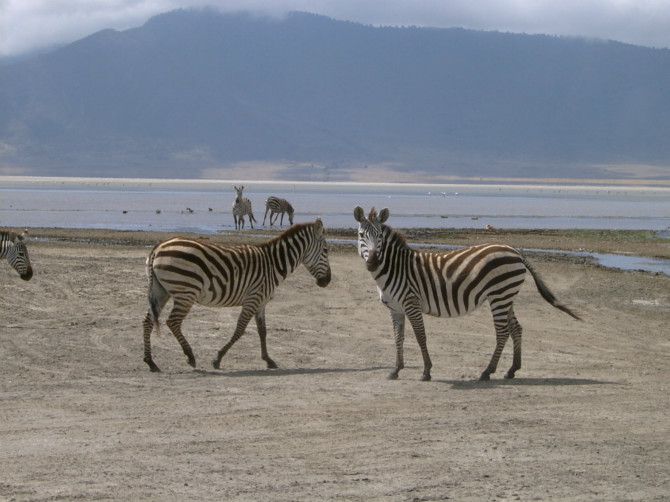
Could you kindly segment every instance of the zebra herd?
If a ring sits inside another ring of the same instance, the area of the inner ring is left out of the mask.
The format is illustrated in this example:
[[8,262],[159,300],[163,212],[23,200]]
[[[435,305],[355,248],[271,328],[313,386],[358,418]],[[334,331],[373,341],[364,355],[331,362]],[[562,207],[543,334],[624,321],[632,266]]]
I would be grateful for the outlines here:
[[[243,195],[244,186],[234,186],[236,193],[236,197],[232,205],[232,211],[236,230],[240,229],[244,229],[245,222],[244,217],[248,216],[251,229],[256,221],[253,213],[251,201]],[[285,199],[274,196],[269,196],[265,202],[265,214],[263,224],[264,226],[269,211],[270,213],[270,225],[271,227],[281,214],[280,225],[283,225],[284,214],[288,214],[289,224],[293,225],[294,210],[291,204]]]
[[[521,365],[521,327],[514,313],[513,302],[529,272],[540,294],[547,302],[578,320],[579,316],[556,299],[519,250],[503,244],[484,244],[446,252],[417,251],[410,247],[402,234],[385,224],[389,216],[388,208],[378,212],[373,208],[366,217],[361,206],[354,208],[354,217],[358,224],[358,253],[376,283],[380,299],[390,312],[396,347],[396,363],[388,378],[396,379],[404,366],[403,351],[405,320],[409,320],[422,353],[424,366],[421,380],[430,380],[432,363],[427,348],[423,316],[452,317],[468,314],[487,300],[491,309],[496,336],[495,352],[479,380],[488,380],[495,371],[507,339],[511,336],[513,344],[513,363],[504,378],[514,378]],[[225,354],[244,333],[251,319],[255,320],[261,344],[261,356],[269,369],[278,367],[267,351],[266,339],[265,310],[277,287],[303,263],[321,288],[330,284],[331,274],[324,224],[319,219],[311,223],[295,224],[278,236],[261,245],[227,245],[206,240],[175,237],[157,244],[147,258],[146,267],[149,278],[148,298],[149,308],[143,322],[144,361],[152,372],[160,372],[151,355],[151,333],[160,331],[159,317],[169,298],[173,300],[166,324],[177,340],[192,367],[196,366],[195,356],[181,329],[183,321],[195,304],[213,307],[241,306],[235,330],[231,338],[218,352],[212,363],[217,370]],[[0,258],[5,257],[25,281],[31,278],[32,270],[22,234],[3,231],[0,235]],[[239,202],[243,204],[242,186],[238,192]]]

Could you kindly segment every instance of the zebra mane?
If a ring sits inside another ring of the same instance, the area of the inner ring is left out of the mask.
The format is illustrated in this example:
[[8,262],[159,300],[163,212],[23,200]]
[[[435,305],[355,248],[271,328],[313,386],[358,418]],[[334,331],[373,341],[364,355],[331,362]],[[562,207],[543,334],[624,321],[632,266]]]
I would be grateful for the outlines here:
[[405,235],[389,226],[382,223],[381,227],[382,231],[382,235],[384,235],[387,241],[395,244],[400,247],[410,249],[409,245],[405,236]]
[[273,244],[281,240],[292,237],[300,233],[305,229],[314,225],[314,222],[309,222],[305,223],[294,224],[285,231],[272,239],[266,242],[266,246],[267,245]]

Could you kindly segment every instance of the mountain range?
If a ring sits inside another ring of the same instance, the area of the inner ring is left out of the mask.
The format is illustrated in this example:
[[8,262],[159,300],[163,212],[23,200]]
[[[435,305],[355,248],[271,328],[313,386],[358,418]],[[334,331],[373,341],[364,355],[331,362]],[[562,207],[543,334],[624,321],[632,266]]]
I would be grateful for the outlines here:
[[177,10],[151,18],[144,26],[123,31],[105,30],[50,52],[0,65],[0,174],[183,178],[402,181],[442,181],[456,177],[647,178],[670,179],[670,50],[639,47],[612,41],[424,27],[374,27],[306,13],[293,13],[282,18],[259,17],[246,13],[224,14],[212,9]]

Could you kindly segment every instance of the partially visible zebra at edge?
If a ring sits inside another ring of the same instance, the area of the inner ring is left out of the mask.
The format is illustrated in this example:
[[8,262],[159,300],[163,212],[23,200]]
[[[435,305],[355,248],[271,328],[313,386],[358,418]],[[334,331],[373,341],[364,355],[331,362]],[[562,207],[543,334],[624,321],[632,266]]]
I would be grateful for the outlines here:
[[432,363],[427,350],[423,314],[441,317],[453,317],[469,313],[488,299],[492,314],[496,335],[496,346],[489,364],[480,376],[480,380],[488,380],[495,371],[507,339],[511,336],[513,343],[513,363],[504,378],[514,378],[515,372],[521,368],[521,351],[522,329],[513,312],[513,301],[524,281],[526,271],[530,272],[541,295],[547,302],[578,320],[579,316],[557,300],[520,252],[505,244],[483,244],[446,252],[424,252],[411,250],[403,235],[384,224],[389,216],[389,209],[382,209],[378,215],[373,207],[366,219],[363,209],[359,206],[354,209],[354,216],[358,224],[358,251],[376,282],[381,302],[390,310],[396,345],[396,364],[388,379],[396,379],[404,366],[403,351],[405,317],[409,320],[422,353],[424,365],[421,380],[430,381]]
[[243,195],[244,186],[239,186],[241,187],[234,186],[236,193],[236,198],[232,205],[232,209],[235,225],[235,229],[243,229],[245,225],[244,215],[248,215],[251,227],[253,230],[253,222],[256,222],[255,218],[253,214],[251,201]]
[[293,225],[294,210],[291,204],[285,199],[274,196],[269,196],[265,202],[265,217],[264,215],[263,225],[265,225],[266,217],[270,211],[270,226],[272,226],[281,213],[280,226],[283,226],[283,218],[285,213],[287,213],[290,225]]
[[321,219],[314,222],[295,225],[273,239],[261,245],[233,245],[176,237],[155,245],[147,260],[147,272],[150,278],[148,296],[150,306],[143,323],[144,349],[144,360],[153,372],[161,371],[152,359],[150,337],[153,329],[159,330],[159,316],[169,298],[173,297],[173,306],[166,323],[179,343],[191,366],[196,367],[195,357],[181,330],[182,322],[195,303],[215,307],[242,306],[234,333],[231,338],[218,353],[212,364],[218,370],[223,357],[233,344],[242,336],[251,318],[255,318],[261,345],[261,355],[268,368],[277,368],[276,363],[269,357],[266,346],[265,307],[272,297],[277,286],[302,263],[315,278],[318,286],[326,287],[332,279],[324,228]]
[[33,270],[30,261],[25,241],[27,234],[27,230],[20,234],[9,231],[0,231],[0,259],[6,258],[10,266],[15,269],[21,278],[26,281],[30,280],[33,275]]

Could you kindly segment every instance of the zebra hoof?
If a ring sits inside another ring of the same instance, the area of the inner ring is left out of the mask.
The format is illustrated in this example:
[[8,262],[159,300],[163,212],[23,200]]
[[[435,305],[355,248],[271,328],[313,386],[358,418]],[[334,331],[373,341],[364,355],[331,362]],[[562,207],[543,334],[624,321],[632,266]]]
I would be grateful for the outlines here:
[[397,380],[399,375],[399,371],[395,370],[390,373],[389,374],[387,377],[388,380]]
[[515,377],[515,373],[513,372],[507,372],[504,376],[505,379],[513,379]]
[[161,372],[160,368],[155,364],[151,358],[145,358],[144,361],[150,368],[150,371],[153,372]]
[[431,375],[429,374],[425,374],[425,373],[421,375],[420,381],[430,381],[431,379]]
[[212,361],[212,365],[214,369],[220,369],[220,360],[216,360],[216,359]]
[[278,367],[278,366],[273,360],[269,359],[265,362],[267,363],[267,368],[270,369],[277,369]]
[[489,373],[485,372],[480,376],[479,381],[488,381],[490,380],[490,376]]

